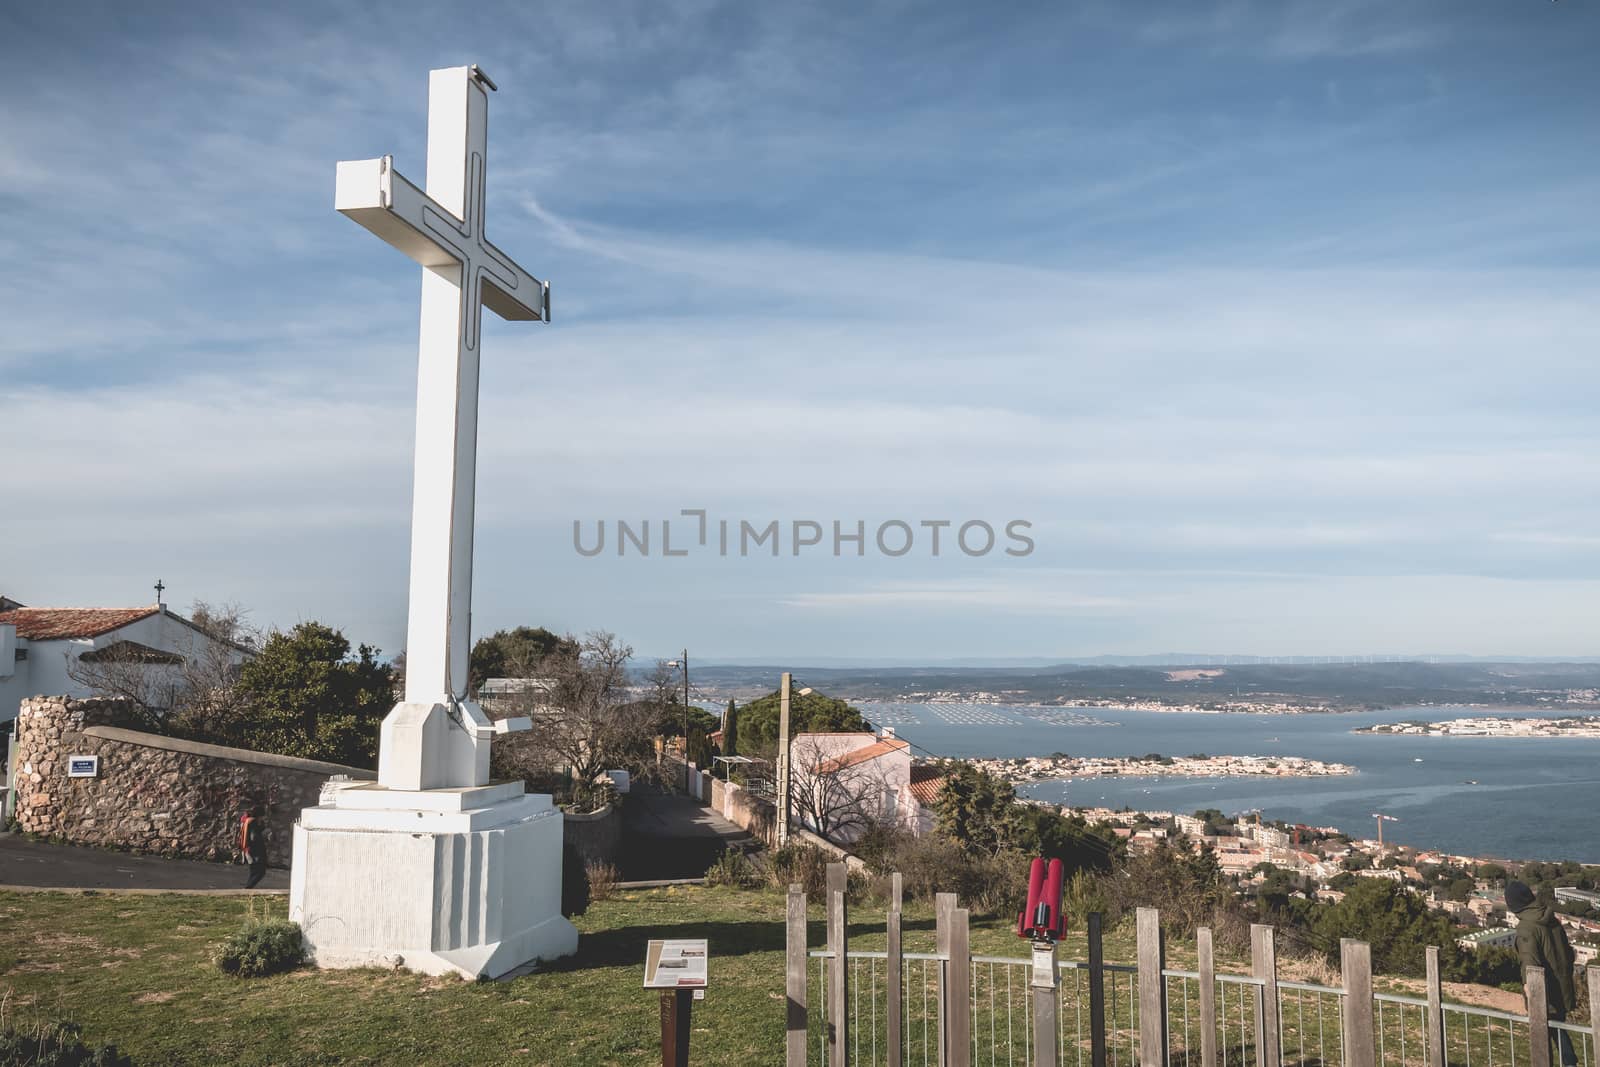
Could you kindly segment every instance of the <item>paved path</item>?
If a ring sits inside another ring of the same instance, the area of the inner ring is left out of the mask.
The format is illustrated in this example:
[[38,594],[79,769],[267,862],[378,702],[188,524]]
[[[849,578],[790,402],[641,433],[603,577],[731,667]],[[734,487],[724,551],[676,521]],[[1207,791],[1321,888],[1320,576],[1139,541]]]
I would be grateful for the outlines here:
[[[244,866],[136,855],[106,850],[40,842],[15,834],[0,833],[0,887],[55,888],[156,891],[242,891],[248,872]],[[286,892],[289,884],[289,870],[270,868],[256,891]]]
[[[113,851],[40,842],[20,835],[0,833],[0,887],[91,889],[145,891],[241,891],[248,872],[243,866],[135,855]],[[749,850],[759,847],[752,835],[715,812],[682,796],[637,787],[626,804],[618,868],[624,880],[699,878],[728,847]],[[287,892],[289,870],[270,868],[257,891]]]
[[753,836],[716,812],[680,795],[657,792],[637,785],[625,804],[619,867],[623,880],[698,878],[728,847],[749,850],[758,846]]

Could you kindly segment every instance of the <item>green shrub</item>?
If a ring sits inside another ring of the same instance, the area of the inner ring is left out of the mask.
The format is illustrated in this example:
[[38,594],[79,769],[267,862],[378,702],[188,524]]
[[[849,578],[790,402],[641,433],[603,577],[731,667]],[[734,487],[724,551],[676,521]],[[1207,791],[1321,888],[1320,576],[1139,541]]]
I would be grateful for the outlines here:
[[302,933],[297,923],[281,920],[247,921],[243,927],[228,938],[215,952],[214,961],[222,971],[242,977],[259,977],[293,970],[304,963],[305,951]]
[[765,871],[768,884],[785,891],[790,884],[799,884],[810,900],[821,901],[825,899],[827,880],[827,867],[832,858],[823,850],[806,842],[792,841],[766,854]]
[[44,1023],[31,1027],[0,1027],[0,1064],[16,1064],[28,1067],[133,1067],[133,1060],[119,1052],[113,1044],[96,1048],[84,1044],[80,1037],[80,1028],[73,1023]]
[[726,850],[706,872],[706,883],[712,886],[731,886],[741,888],[750,888],[760,884],[762,875],[746,854],[739,850],[731,848]]

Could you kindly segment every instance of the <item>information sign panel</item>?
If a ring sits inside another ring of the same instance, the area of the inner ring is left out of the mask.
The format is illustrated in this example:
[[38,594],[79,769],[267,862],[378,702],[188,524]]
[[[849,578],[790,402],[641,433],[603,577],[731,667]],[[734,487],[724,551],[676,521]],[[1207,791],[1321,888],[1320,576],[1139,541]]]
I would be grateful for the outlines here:
[[707,970],[708,942],[703,940],[652,940],[648,942],[645,966],[644,987],[657,989],[704,988],[707,984]]

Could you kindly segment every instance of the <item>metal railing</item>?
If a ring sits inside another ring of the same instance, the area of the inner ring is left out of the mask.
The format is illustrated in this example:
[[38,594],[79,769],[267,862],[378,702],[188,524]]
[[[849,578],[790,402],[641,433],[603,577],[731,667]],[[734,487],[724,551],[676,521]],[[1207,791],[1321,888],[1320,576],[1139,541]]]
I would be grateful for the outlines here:
[[[897,880],[886,922],[888,949],[867,951],[849,948],[845,935],[844,870],[830,867],[827,947],[812,950],[805,942],[806,896],[795,886],[789,895],[789,1065],[892,1067],[1404,1067],[1599,1067],[1595,1024],[1545,1018],[1543,973],[1530,969],[1526,991],[1531,1014],[1443,1001],[1438,949],[1427,949],[1426,997],[1374,990],[1368,945],[1343,941],[1341,986],[1278,978],[1272,927],[1252,928],[1252,974],[1216,973],[1209,930],[1197,931],[1198,970],[1168,968],[1157,914],[1141,908],[1136,963],[1107,962],[1101,957],[1098,915],[1090,918],[1089,960],[1052,960],[1055,984],[1041,986],[1034,959],[970,954],[966,912],[955,907],[954,895],[940,894],[936,915],[936,952],[901,951]],[[1586,971],[1591,1003],[1600,1002],[1600,967]]]

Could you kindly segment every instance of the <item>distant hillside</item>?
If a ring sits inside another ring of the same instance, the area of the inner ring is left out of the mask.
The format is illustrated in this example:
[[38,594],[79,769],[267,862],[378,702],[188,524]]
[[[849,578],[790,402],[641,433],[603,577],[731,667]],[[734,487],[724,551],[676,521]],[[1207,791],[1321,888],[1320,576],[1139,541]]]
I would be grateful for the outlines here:
[[[1600,706],[1600,663],[1488,662],[1449,663],[1393,662],[1342,664],[1217,664],[1200,662],[1186,665],[1138,666],[1133,665],[978,667],[792,668],[800,683],[851,700],[925,699],[935,692],[949,698],[1002,699],[1015,702],[1068,703],[1077,700],[1127,699],[1185,703],[1272,699],[1337,710],[1421,704],[1471,704],[1581,708]],[[734,696],[770,692],[780,667],[708,666],[699,668],[695,682],[703,689]]]

